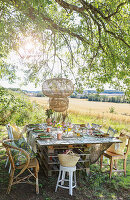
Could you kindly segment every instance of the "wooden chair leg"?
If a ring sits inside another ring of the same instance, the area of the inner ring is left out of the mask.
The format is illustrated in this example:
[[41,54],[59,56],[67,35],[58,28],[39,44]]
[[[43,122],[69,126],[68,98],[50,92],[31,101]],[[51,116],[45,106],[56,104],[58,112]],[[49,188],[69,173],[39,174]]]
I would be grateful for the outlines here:
[[118,161],[114,160],[114,166],[116,170],[117,168],[117,162]]
[[38,177],[38,171],[36,174],[36,194],[39,194],[39,190]]
[[100,171],[102,169],[103,161],[103,155],[101,155],[100,160]]
[[11,188],[13,181],[14,173],[14,169],[11,169],[9,181],[9,184],[7,190],[7,194],[9,194],[11,190]]
[[124,176],[126,176],[126,159],[124,159]]
[[39,194],[39,189],[38,178],[38,174],[37,167],[35,168],[33,168],[36,179],[36,194]]
[[113,159],[111,157],[110,162],[110,173],[109,176],[111,180],[113,166]]

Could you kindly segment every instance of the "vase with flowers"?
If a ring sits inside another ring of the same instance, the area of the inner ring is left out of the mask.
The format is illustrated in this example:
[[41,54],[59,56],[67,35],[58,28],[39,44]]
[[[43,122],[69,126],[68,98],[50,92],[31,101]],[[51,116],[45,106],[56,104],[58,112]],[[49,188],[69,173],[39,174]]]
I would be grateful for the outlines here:
[[51,117],[53,113],[53,110],[51,109],[46,109],[45,113],[47,117],[46,121],[49,126],[51,123]]

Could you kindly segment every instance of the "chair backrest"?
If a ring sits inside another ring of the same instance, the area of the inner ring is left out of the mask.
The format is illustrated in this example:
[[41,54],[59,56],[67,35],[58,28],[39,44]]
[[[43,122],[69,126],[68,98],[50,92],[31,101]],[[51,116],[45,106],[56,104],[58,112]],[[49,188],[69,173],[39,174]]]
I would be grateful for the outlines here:
[[14,139],[12,131],[12,127],[8,124],[6,126],[8,134],[8,139],[12,139],[13,140]]
[[94,128],[100,130],[102,126],[102,125],[97,124],[93,123],[92,124],[92,128]]
[[7,124],[6,126],[8,133],[8,139],[12,139],[17,140],[21,138],[22,136],[23,138],[23,133],[26,132],[26,125],[21,133],[20,129],[15,125],[13,125]]
[[130,147],[130,137],[126,135],[119,135],[121,136],[117,137],[120,141],[121,139],[121,143],[115,143],[110,146],[107,150],[109,152],[111,152],[116,154],[125,156],[127,158]]
[[127,159],[127,157],[130,149],[130,136],[126,136],[128,141],[126,145],[127,148],[126,149],[125,155]]
[[114,136],[117,132],[117,130],[115,130],[109,126],[107,133],[108,135],[109,133],[109,137],[114,137]]
[[21,169],[21,170],[15,178],[17,177],[26,170],[29,164],[30,160],[30,156],[24,149],[20,148],[19,148],[15,145],[14,140],[10,139],[7,140],[3,140],[3,144],[2,142],[3,145],[6,149],[7,154],[9,158],[11,164],[11,168],[14,169],[16,168],[14,160],[14,157],[18,157],[14,155],[16,154],[14,153],[18,154],[18,155],[20,158],[22,154],[22,158],[24,154],[25,158],[26,156],[25,162],[20,169]]

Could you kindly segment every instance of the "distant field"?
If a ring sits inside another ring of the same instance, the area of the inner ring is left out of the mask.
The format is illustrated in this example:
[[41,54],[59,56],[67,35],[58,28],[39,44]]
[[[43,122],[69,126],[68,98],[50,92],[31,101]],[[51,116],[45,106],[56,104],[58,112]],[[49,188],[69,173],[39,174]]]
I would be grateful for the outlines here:
[[[88,101],[84,99],[78,99],[70,98],[69,101],[69,107],[68,111],[71,113],[76,114],[88,115],[100,118],[108,118],[112,120],[115,120],[119,122],[128,123],[126,124],[130,123],[130,104],[123,103],[119,103],[101,102],[94,102]],[[44,97],[29,97],[31,101],[34,101],[41,105],[42,105],[46,108],[49,107],[48,100],[48,98]],[[112,108],[113,106],[114,112],[112,113],[110,113],[110,108]]]

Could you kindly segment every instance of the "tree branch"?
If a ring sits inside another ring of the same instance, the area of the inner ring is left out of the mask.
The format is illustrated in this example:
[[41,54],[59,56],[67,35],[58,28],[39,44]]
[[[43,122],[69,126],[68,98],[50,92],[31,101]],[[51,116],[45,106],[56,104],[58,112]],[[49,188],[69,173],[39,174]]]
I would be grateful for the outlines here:
[[[62,27],[54,22],[51,18],[47,17],[48,16],[44,14],[39,11],[39,15],[41,15],[42,19],[45,21],[49,23],[48,26],[49,29],[53,31],[52,28],[59,31],[69,34],[71,36],[75,37],[84,43],[90,44],[90,42],[84,37],[83,36],[76,33],[73,33],[75,32],[66,28]],[[26,1],[26,6],[28,3],[28,13],[27,11],[22,9],[22,8],[18,3],[16,0],[15,1],[16,1],[15,4],[14,3],[15,2],[12,0],[11,0],[15,6],[16,6],[16,9],[18,9],[22,11],[23,13],[34,21],[37,17],[37,13],[35,13],[35,9]]]
[[41,14],[42,17],[45,21],[49,22],[48,28],[52,29],[53,28],[56,30],[66,33],[67,33],[71,36],[75,37],[85,43],[90,44],[90,43],[87,39],[86,41],[86,37],[85,39],[84,37],[79,35],[79,34],[74,33],[73,31],[66,28],[64,28],[56,24],[51,18],[47,17],[43,14]]
[[100,11],[102,10],[100,10],[95,7],[90,3],[86,2],[83,0],[79,0],[85,8],[86,10],[90,9],[92,12],[100,14],[101,17],[105,19],[105,15]]
[[[97,20],[98,19],[101,23],[103,27],[105,32],[110,33],[108,34],[112,35],[117,39],[121,41],[129,47],[130,47],[130,45],[119,35],[118,35],[114,32],[110,31],[106,28],[105,24],[102,19],[98,17],[96,13],[94,14]],[[97,22],[96,19],[95,22]],[[93,17],[93,19],[94,19],[94,18]]]
[[65,9],[68,9],[72,11],[83,12],[85,9],[83,5],[83,7],[79,7],[68,3],[62,0],[55,0],[59,5]]
[[106,29],[105,31],[110,34],[114,36],[116,39],[120,40],[130,48],[130,45],[126,42],[125,41],[125,40],[118,35],[117,35],[113,32]]
[[113,16],[117,14],[121,6],[125,5],[127,2],[123,2],[117,6],[116,11],[112,13],[106,17],[104,18],[108,20],[109,19]]

